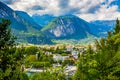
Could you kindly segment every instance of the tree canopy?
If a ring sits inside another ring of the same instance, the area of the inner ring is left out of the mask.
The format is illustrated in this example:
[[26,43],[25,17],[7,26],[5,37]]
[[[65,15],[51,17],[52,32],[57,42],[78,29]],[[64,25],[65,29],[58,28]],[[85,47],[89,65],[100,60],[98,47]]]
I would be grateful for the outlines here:
[[101,40],[96,40],[95,43],[96,50],[93,50],[93,49],[89,47],[88,51],[87,49],[82,55],[81,53],[77,66],[77,70],[74,76],[74,79],[77,80],[119,80],[120,78],[120,74],[119,76],[120,72],[120,23],[118,19],[117,18],[115,28],[113,32],[108,32],[108,37],[106,38],[101,38]]
[[0,24],[0,80],[20,80],[21,78],[21,55],[20,57],[18,52],[16,52],[17,48],[15,46],[15,38],[11,33],[11,31],[9,27],[11,23],[10,20],[5,19],[1,19]]

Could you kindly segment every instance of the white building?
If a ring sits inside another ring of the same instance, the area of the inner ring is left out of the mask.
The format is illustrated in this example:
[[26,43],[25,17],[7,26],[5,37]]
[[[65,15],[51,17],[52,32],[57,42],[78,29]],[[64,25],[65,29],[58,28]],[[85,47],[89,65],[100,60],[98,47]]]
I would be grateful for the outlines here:
[[71,54],[75,59],[79,59],[78,58],[79,51],[75,51],[75,50],[71,52]]
[[45,52],[44,54],[48,55],[52,55],[52,52]]
[[72,48],[67,48],[66,51],[72,51],[74,49]]
[[60,61],[64,62],[65,59],[69,58],[69,56],[62,56],[59,54],[54,54],[53,56],[53,60],[56,61],[62,60]]

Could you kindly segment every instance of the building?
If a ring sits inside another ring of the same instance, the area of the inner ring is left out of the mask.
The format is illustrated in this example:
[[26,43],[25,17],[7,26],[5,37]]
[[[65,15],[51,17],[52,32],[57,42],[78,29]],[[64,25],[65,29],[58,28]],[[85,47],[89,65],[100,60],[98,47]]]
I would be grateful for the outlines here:
[[60,61],[64,62],[65,59],[69,58],[69,56],[62,56],[59,54],[54,54],[53,56],[53,60],[56,61],[62,60]]
[[79,59],[78,58],[79,51],[75,51],[75,50],[71,52],[71,54],[75,59]]

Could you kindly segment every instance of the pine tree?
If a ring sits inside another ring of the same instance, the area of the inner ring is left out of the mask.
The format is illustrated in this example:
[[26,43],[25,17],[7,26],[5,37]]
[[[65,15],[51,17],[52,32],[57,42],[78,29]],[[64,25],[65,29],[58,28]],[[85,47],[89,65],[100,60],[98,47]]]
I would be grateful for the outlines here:
[[20,53],[15,53],[16,51],[16,47],[14,47],[15,45],[15,38],[16,37],[12,36],[9,26],[11,24],[10,20],[5,19],[1,19],[0,24],[0,80],[20,80],[21,78],[19,77],[21,77],[20,73],[21,75],[20,67],[21,69],[21,65],[20,58],[16,57],[17,56],[15,55]]
[[117,17],[115,28],[113,33],[116,34],[120,32],[120,23]]
[[15,37],[11,35],[11,32],[9,26],[11,24],[10,20],[4,19],[3,18],[0,22],[0,49],[2,49],[8,46],[13,46],[15,41]]

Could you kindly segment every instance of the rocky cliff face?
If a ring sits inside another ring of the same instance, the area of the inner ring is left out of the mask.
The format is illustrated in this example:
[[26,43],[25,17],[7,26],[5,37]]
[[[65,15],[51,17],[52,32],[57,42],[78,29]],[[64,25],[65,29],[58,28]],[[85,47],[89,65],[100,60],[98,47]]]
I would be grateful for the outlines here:
[[55,18],[45,27],[41,30],[43,32],[51,38],[51,37],[54,38],[67,38],[65,39],[70,38],[77,38],[75,39],[86,38],[87,36],[87,34],[92,34],[90,30],[90,28],[87,22],[75,16],[71,15],[67,16],[62,16]]

